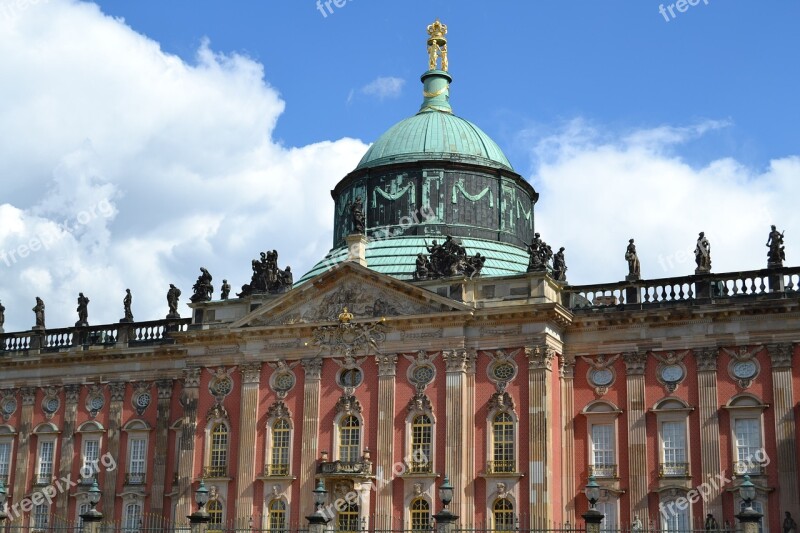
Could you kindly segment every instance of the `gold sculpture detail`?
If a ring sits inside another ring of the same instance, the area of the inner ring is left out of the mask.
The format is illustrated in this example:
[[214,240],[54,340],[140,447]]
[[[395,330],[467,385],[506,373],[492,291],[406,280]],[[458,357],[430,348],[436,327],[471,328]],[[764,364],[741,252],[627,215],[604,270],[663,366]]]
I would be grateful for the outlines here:
[[345,324],[349,323],[354,317],[354,315],[348,311],[347,307],[344,307],[342,313],[339,314],[338,318],[340,322],[340,323]]
[[439,61],[441,58],[441,70],[448,71],[448,64],[447,41],[445,37],[447,30],[447,26],[443,24],[437,19],[434,23],[428,26],[427,30],[429,37],[427,41],[427,46],[429,57],[429,70],[437,70]]

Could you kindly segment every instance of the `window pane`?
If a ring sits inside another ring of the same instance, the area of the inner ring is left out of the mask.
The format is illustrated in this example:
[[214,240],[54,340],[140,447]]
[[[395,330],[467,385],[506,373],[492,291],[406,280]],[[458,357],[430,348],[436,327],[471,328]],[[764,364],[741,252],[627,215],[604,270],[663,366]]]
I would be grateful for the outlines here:
[[424,414],[414,417],[412,424],[412,458],[411,471],[419,473],[432,471],[432,460],[433,456],[432,447],[432,422],[428,415]]
[[686,463],[686,444],[685,423],[681,421],[662,422],[663,459],[666,464],[679,464]]
[[495,418],[493,424],[493,463],[490,469],[494,472],[513,472],[516,468],[515,462],[514,439],[514,435],[515,431],[513,417],[508,413],[500,413]]
[[746,463],[753,461],[757,453],[761,448],[761,433],[759,419],[753,418],[736,419],[735,426],[735,432],[737,452],[737,461]]
[[360,421],[354,416],[349,416],[342,419],[340,430],[340,445],[339,449],[340,455],[340,460],[346,462],[357,462],[360,458]]
[[40,443],[39,451],[38,482],[42,483],[45,482],[49,482],[52,477],[53,469],[54,441],[44,441]]
[[594,424],[592,427],[592,457],[594,465],[612,465],[616,464],[614,449],[613,429],[613,425],[609,424]]
[[283,467],[288,466],[289,462],[290,432],[290,425],[288,421],[284,419],[279,419],[274,424],[272,430],[272,463],[273,467]]
[[284,502],[280,500],[273,500],[269,505],[269,522],[268,526],[271,531],[281,531],[286,529],[286,506]]
[[130,441],[130,451],[129,458],[130,456],[129,472],[139,474],[146,472],[146,439],[137,438]]
[[0,442],[0,477],[6,485],[8,484],[9,466],[10,460],[11,446],[11,442]]
[[430,529],[430,506],[428,502],[422,498],[418,498],[412,501],[410,509],[411,523],[411,529],[414,531],[424,531]]
[[503,498],[497,500],[494,504],[493,511],[495,530],[509,531],[515,529],[515,518],[513,505],[510,500]]

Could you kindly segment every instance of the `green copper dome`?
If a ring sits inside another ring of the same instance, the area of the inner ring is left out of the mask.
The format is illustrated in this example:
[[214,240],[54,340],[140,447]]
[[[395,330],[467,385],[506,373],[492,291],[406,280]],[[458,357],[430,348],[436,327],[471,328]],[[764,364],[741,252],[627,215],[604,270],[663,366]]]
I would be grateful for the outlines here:
[[384,165],[425,160],[450,160],[513,170],[510,163],[499,147],[490,137],[474,124],[453,114],[449,102],[449,86],[451,79],[448,73],[438,70],[430,70],[422,76],[424,87],[424,100],[420,110],[417,114],[396,124],[383,134],[368,150],[358,165],[356,169],[372,168]]

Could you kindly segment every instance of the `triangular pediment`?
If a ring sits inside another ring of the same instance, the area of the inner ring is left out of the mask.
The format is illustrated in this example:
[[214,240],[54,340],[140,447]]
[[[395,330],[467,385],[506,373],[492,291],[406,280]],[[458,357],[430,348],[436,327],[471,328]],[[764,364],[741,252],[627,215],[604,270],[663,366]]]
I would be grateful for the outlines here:
[[293,289],[275,300],[267,302],[233,324],[232,328],[243,327],[278,326],[335,322],[345,307],[353,314],[355,320],[369,318],[413,316],[447,313],[470,312],[471,307],[391,277],[375,272],[353,262],[345,262]]

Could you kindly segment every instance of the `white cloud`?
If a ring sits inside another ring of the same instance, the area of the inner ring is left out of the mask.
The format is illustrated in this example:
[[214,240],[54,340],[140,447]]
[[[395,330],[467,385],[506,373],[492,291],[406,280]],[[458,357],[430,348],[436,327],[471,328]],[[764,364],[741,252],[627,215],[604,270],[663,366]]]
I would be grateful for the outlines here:
[[285,103],[263,78],[263,66],[244,56],[215,53],[208,42],[202,44],[192,65],[162,51],[157,43],[133,31],[121,21],[105,16],[96,5],[68,0],[32,2],[0,19],[0,156],[3,165],[3,202],[0,206],[0,286],[0,299],[6,308],[6,331],[28,329],[33,323],[34,296],[46,300],[49,327],[65,327],[76,322],[75,299],[81,290],[90,298],[90,323],[109,323],[122,317],[122,300],[126,286],[133,290],[133,311],[138,320],[162,318],[167,312],[165,297],[169,282],[183,288],[185,302],[201,265],[209,268],[218,287],[224,277],[236,287],[250,280],[250,260],[263,249],[279,249],[281,266],[291,265],[298,276],[329,250],[333,207],[328,191],[356,165],[368,146],[351,138],[286,149],[271,138]]
[[[728,123],[710,121],[687,127],[664,126],[616,135],[580,120],[573,120],[552,135],[542,135],[532,144],[533,176],[531,181],[540,195],[537,211],[537,228],[552,246],[566,246],[569,282],[578,284],[622,281],[628,272],[624,254],[628,239],[635,238],[645,278],[660,278],[693,274],[695,267],[693,251],[699,231],[705,231],[712,245],[712,272],[727,272],[766,268],[766,244],[770,223],[786,230],[786,252],[789,265],[800,264],[800,215],[793,205],[800,174],[800,157],[792,156],[773,160],[767,169],[753,169],[732,159],[719,159],[699,168],[689,165],[672,150]],[[522,137],[530,140],[532,132],[524,132]]]
[[360,89],[362,93],[367,95],[377,97],[380,101],[389,98],[395,98],[399,96],[405,83],[404,79],[390,76],[388,77],[379,77]]

